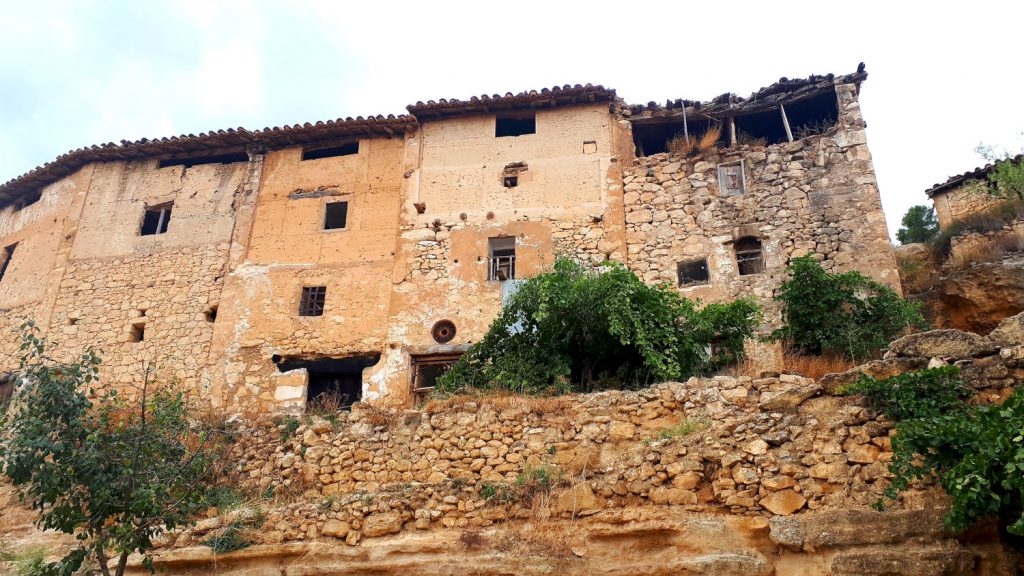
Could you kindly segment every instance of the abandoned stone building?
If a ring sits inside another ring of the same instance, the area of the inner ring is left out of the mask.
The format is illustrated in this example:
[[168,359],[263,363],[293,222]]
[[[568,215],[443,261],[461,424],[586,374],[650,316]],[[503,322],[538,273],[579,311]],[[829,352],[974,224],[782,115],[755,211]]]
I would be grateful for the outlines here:
[[[611,89],[589,85],[409,105],[407,115],[348,119],[251,131],[243,129],[97,146],[74,151],[0,186],[0,319],[0,373],[17,366],[15,328],[31,317],[64,355],[92,344],[102,352],[104,382],[119,386],[138,379],[147,361],[219,405],[298,410],[316,395],[336,391],[346,397],[406,406],[425,397],[438,374],[485,331],[518,280],[532,277],[562,254],[590,262],[621,261],[647,282],[671,282],[686,296],[711,301],[753,294],[767,309],[765,330],[780,322],[771,297],[784,278],[789,257],[818,253],[829,270],[857,270],[900,289],[857,97],[866,74],[862,67],[853,74],[780,81],[744,99],[727,93],[709,102],[679,100],[628,106]],[[771,348],[751,346],[751,351],[773,361]]]
[[[949,225],[970,215],[980,213],[1001,203],[1002,199],[990,193],[988,176],[994,168],[994,164],[988,164],[963,173],[952,176],[944,182],[936,184],[925,191],[932,202],[940,227],[945,230]],[[1021,162],[1024,158],[1024,154],[1011,158],[1010,162]]]

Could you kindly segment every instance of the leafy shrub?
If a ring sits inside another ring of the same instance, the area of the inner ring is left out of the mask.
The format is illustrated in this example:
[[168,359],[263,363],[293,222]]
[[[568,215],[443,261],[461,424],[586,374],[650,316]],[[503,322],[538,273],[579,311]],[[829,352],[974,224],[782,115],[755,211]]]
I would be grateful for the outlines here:
[[129,399],[113,390],[97,390],[100,359],[90,348],[74,362],[61,363],[46,355],[46,343],[30,321],[23,325],[19,372],[22,384],[0,426],[7,429],[0,438],[0,471],[38,513],[35,526],[76,535],[80,544],[60,561],[45,568],[52,573],[73,574],[91,554],[101,564],[106,564],[108,552],[117,554],[117,576],[123,575],[128,556],[135,551],[143,555],[143,565],[152,569],[152,539],[163,531],[190,524],[196,513],[204,507],[213,473],[217,470],[217,454],[212,446],[221,440],[193,423],[191,406],[173,385],[159,387],[150,382],[148,369],[142,382],[136,385],[136,397]]
[[854,359],[865,359],[875,354],[910,326],[925,327],[925,321],[920,312],[920,304],[905,301],[893,290],[855,271],[839,274],[827,273],[812,254],[792,259],[788,271],[791,278],[780,287],[776,299],[782,303],[785,326],[772,333],[773,338],[782,339],[799,351],[816,355],[827,354],[841,355]]
[[897,239],[904,245],[908,244],[926,242],[932,239],[940,231],[934,208],[922,205],[915,205],[908,209],[901,222],[902,226],[896,233]]
[[952,507],[945,520],[950,529],[961,531],[980,519],[996,517],[1010,534],[1024,537],[1024,389],[1018,389],[1002,405],[976,406],[964,402],[968,394],[959,380],[957,367],[945,367],[905,374],[881,381],[865,377],[850,387],[848,392],[864,394],[870,403],[896,422],[896,433],[892,438],[893,460],[889,467],[894,477],[886,496],[893,498],[909,487],[911,481],[929,477],[933,474],[952,499]]
[[472,346],[448,372],[438,379],[436,393],[447,396],[468,389],[497,389],[529,394],[643,386],[655,380],[674,379],[707,372],[741,358],[744,340],[750,336],[759,318],[759,307],[748,299],[725,304],[710,304],[700,308],[667,285],[649,286],[620,264],[614,262],[599,269],[588,268],[562,257],[556,261],[553,270],[524,282],[480,341]]

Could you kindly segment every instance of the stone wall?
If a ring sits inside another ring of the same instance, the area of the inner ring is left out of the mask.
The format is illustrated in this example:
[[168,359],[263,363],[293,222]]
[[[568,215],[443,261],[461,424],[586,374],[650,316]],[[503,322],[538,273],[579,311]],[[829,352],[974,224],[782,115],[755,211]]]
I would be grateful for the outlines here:
[[[840,121],[828,133],[791,142],[766,146],[741,145],[684,158],[668,153],[639,158],[623,177],[629,267],[645,280],[677,283],[677,264],[706,258],[711,281],[680,288],[685,295],[713,301],[754,295],[766,309],[768,322],[775,327],[780,320],[777,304],[771,300],[777,287],[786,279],[785,267],[790,258],[810,253],[818,254],[826,270],[837,272],[857,270],[899,290],[899,276],[889,240],[863,124],[852,86],[836,86],[840,104]],[[739,275],[733,242],[750,236],[761,240],[765,270],[759,274]],[[726,197],[719,188],[718,165],[740,161],[744,164],[745,193]]]
[[972,180],[952,189],[943,191],[932,196],[932,201],[940,227],[944,230],[954,222],[975,214],[979,214],[1000,204],[1005,200],[990,195],[988,191],[986,182]]

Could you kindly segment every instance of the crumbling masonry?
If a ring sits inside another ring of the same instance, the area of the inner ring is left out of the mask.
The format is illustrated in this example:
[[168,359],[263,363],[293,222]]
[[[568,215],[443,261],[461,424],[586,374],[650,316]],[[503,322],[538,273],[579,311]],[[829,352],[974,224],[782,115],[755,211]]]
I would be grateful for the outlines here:
[[[444,367],[481,336],[519,280],[536,275],[562,253],[588,262],[623,261],[647,282],[672,282],[687,296],[712,301],[753,294],[767,307],[765,331],[780,322],[771,300],[790,257],[816,252],[829,270],[857,270],[900,289],[857,98],[866,72],[781,81],[744,99],[727,94],[706,103],[678,100],[661,105],[628,106],[610,89],[589,85],[410,105],[408,115],[337,120],[253,131],[239,129],[78,149],[0,186],[0,338],[0,373],[16,368],[16,325],[33,318],[64,355],[93,344],[103,352],[105,383],[118,386],[138,379],[144,361],[200,391],[218,405],[299,411],[311,397],[327,392],[396,406],[421,400]],[[772,349],[751,345],[760,362],[774,362]],[[718,135],[716,145],[686,145]]]

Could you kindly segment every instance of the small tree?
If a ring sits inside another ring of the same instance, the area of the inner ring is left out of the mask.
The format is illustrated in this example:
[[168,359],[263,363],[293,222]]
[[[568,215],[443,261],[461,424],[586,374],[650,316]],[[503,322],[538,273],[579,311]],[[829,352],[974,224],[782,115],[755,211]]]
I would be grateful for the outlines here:
[[1024,158],[1016,157],[1006,150],[998,151],[995,147],[979,144],[975,151],[987,161],[994,165],[988,175],[989,185],[987,189],[993,196],[1010,200],[1015,199],[1024,199]]
[[94,557],[102,574],[110,576],[109,561],[116,558],[114,574],[123,575],[129,555],[135,551],[145,555],[144,564],[152,571],[152,562],[147,553],[153,548],[152,538],[187,522],[204,506],[214,457],[208,434],[197,430],[189,421],[189,406],[174,386],[152,387],[148,371],[137,388],[138,399],[126,400],[113,391],[96,390],[100,358],[89,348],[73,363],[60,363],[46,355],[46,344],[30,322],[23,325],[19,377],[21,385],[0,426],[7,428],[0,439],[0,472],[14,483],[23,499],[40,513],[35,525],[75,535],[81,544],[59,562],[46,566],[46,574],[72,574],[90,556]]
[[939,225],[933,208],[922,205],[917,205],[911,207],[902,219],[902,226],[896,233],[897,239],[903,244],[921,243],[930,241],[939,231]]
[[813,354],[836,354],[859,360],[874,355],[910,326],[926,326],[918,304],[905,301],[893,290],[855,271],[838,274],[827,273],[811,254],[792,259],[788,271],[791,278],[781,286],[776,297],[783,305],[784,327],[773,332],[773,338],[786,340],[800,350]]
[[438,380],[438,392],[453,393],[465,388],[499,388],[524,393],[538,393],[549,389],[585,391],[601,388],[642,386],[656,379],[672,379],[705,372],[738,359],[759,318],[759,307],[749,300],[699,307],[667,285],[649,286],[619,263],[610,263],[596,270],[560,257],[549,272],[526,281],[513,296],[480,342],[473,345],[454,367]]

